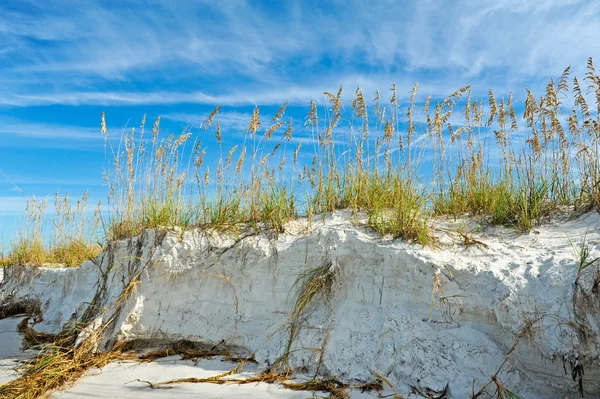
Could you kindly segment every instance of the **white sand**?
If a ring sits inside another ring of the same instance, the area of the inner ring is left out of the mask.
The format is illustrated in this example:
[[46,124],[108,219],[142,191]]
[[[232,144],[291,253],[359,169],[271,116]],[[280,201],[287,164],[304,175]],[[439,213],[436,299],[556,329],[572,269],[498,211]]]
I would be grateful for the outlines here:
[[[148,381],[155,383],[184,377],[207,378],[226,372],[236,367],[236,363],[228,362],[217,357],[211,360],[201,359],[197,362],[180,360],[179,356],[156,359],[153,363],[142,363],[131,361],[114,362],[101,369],[92,369],[74,386],[52,394],[52,398],[140,398],[199,398],[266,398],[306,398],[309,393],[289,390],[278,384],[257,383],[240,385],[234,383],[225,385],[181,383],[158,389],[151,389],[147,383],[139,382],[134,380]],[[32,351],[21,351],[22,338],[15,327],[23,318],[7,318],[0,321],[0,385],[20,376],[16,368],[20,366],[20,362],[32,358]],[[247,364],[241,373],[233,375],[229,378],[246,378],[256,375],[259,370],[255,364]],[[352,398],[373,398],[374,394],[352,391]]]
[[[471,234],[489,247],[478,245],[467,247],[456,231],[464,222],[439,222],[439,248],[424,248],[397,240],[381,239],[367,227],[356,227],[345,212],[338,212],[323,224],[315,223],[312,233],[302,233],[303,221],[291,223],[291,233],[275,238],[265,234],[250,236],[236,243],[235,237],[191,231],[180,237],[173,232],[160,239],[152,232],[118,243],[99,259],[100,269],[110,271],[102,304],[107,307],[119,296],[131,275],[146,265],[137,288],[122,307],[109,307],[103,320],[117,312],[118,324],[107,338],[161,342],[183,339],[214,344],[223,341],[238,348],[242,354],[253,353],[261,365],[272,363],[282,354],[290,335],[284,326],[291,311],[296,279],[304,271],[329,262],[337,276],[330,301],[317,300],[292,348],[291,365],[298,369],[315,370],[348,381],[373,379],[373,371],[386,376],[405,394],[412,386],[439,390],[449,383],[452,398],[469,397],[475,379],[476,389],[490,379],[526,323],[535,320],[531,336],[524,338],[499,375],[505,385],[528,398],[575,397],[577,387],[570,377],[571,362],[578,357],[585,367],[584,388],[590,397],[600,397],[600,305],[597,297],[591,296],[583,316],[591,336],[584,340],[575,328],[572,297],[577,261],[571,241],[578,247],[585,236],[594,257],[600,256],[600,217],[594,212],[574,220],[547,224],[525,235],[503,228],[491,228]],[[78,269],[45,269],[24,271],[17,277],[11,269],[3,290],[42,299],[45,320],[34,328],[43,331],[56,331],[74,315],[80,315],[97,292],[100,275],[98,267],[89,261]],[[593,277],[591,270],[580,281],[589,291]],[[102,376],[85,379],[81,384],[103,381]],[[434,290],[434,278],[440,282],[442,292]]]
[[29,351],[25,352],[21,351],[21,337],[17,330],[17,325],[23,318],[8,318],[0,320],[0,384],[10,381],[20,375],[15,369],[20,365],[20,361],[28,359],[32,356]]
[[[168,380],[186,377],[207,378],[226,372],[234,368],[236,364],[228,362],[224,362],[217,358],[210,360],[200,360],[197,365],[190,361],[182,361],[177,357],[169,357],[156,360],[151,363],[139,363],[131,361],[112,363],[101,370],[93,370],[73,387],[61,392],[53,393],[52,398],[70,399],[91,397],[98,398],[187,398],[250,398],[277,398],[304,399],[312,396],[310,392],[288,390],[277,384],[258,383],[238,385],[234,383],[221,385],[209,384],[181,383],[158,389],[151,389],[147,383],[134,381],[138,379],[155,383]],[[247,371],[241,374],[232,375],[231,378],[241,378],[254,375],[258,367],[250,365],[246,367]],[[356,392],[352,392],[352,398],[361,399],[378,397],[374,394]],[[327,393],[320,392],[316,395],[328,397]]]

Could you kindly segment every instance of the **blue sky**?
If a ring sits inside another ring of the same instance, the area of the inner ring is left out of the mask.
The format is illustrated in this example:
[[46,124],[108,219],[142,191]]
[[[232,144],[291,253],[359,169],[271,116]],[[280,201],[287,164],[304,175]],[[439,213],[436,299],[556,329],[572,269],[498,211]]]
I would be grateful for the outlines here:
[[[180,132],[185,125],[197,126],[216,105],[224,105],[220,121],[229,128],[227,139],[230,144],[240,140],[254,105],[260,105],[268,115],[289,100],[289,114],[302,120],[311,99],[324,104],[323,91],[335,91],[342,83],[349,93],[359,84],[370,99],[376,88],[385,92],[395,80],[401,100],[405,102],[414,83],[419,81],[420,93],[442,97],[467,84],[473,84],[474,94],[484,97],[491,86],[499,97],[515,90],[516,100],[523,100],[525,86],[537,91],[571,63],[574,74],[581,76],[588,56],[600,58],[600,3],[593,1],[561,0],[425,1],[137,1],[50,1],[2,0],[0,8],[0,169],[29,195],[50,196],[57,189],[79,195],[89,188],[92,199],[102,199],[105,191],[100,178],[106,164],[102,139],[99,130],[101,112],[106,112],[109,129],[118,135],[125,126],[138,126],[144,114],[163,117],[163,131]],[[6,244],[14,233],[15,217],[24,210],[25,198],[0,175],[0,243]]]

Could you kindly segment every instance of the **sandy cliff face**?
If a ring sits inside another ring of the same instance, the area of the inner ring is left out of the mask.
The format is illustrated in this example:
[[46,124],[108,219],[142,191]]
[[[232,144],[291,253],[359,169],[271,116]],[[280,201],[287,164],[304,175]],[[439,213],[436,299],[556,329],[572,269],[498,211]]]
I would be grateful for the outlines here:
[[[465,398],[485,384],[514,349],[498,375],[505,386],[527,398],[563,397],[577,394],[581,365],[585,372],[581,382],[588,397],[600,397],[600,293],[594,283],[596,269],[590,267],[575,286],[578,260],[572,244],[577,248],[584,239],[596,257],[600,251],[600,223],[598,214],[590,214],[578,219],[541,228],[525,236],[502,228],[475,235],[479,242],[468,246],[452,232],[440,233],[439,247],[425,248],[398,240],[382,239],[367,228],[355,226],[343,212],[302,233],[302,222],[293,222],[290,233],[275,237],[267,233],[240,237],[199,231],[158,234],[152,230],[130,240],[114,243],[95,261],[74,269],[7,269],[1,295],[19,298],[39,298],[44,319],[34,327],[41,331],[55,332],[71,320],[117,317],[105,339],[105,347],[119,340],[155,343],[184,339],[228,346],[244,355],[253,355],[260,364],[269,365],[288,352],[290,365],[297,370],[351,380],[372,380],[374,372],[386,376],[401,391],[432,389],[440,392],[448,384],[451,398]],[[313,293],[298,307],[299,293]]]

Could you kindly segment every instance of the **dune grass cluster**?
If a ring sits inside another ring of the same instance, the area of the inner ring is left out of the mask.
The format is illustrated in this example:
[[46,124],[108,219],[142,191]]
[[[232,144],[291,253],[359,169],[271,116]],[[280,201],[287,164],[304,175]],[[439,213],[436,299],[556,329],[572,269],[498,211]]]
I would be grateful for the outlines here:
[[[324,92],[327,102],[321,109],[314,101],[310,103],[300,141],[291,118],[286,117],[287,102],[267,121],[256,106],[241,143],[226,149],[219,120],[220,106],[207,116],[198,133],[189,128],[177,135],[162,136],[160,116],[147,133],[145,116],[140,126],[124,133],[118,142],[110,137],[103,113],[101,127],[111,164],[104,175],[109,197],[91,224],[96,228],[73,228],[88,223],[85,206],[58,213],[59,221],[51,224],[51,244],[46,243],[40,231],[42,212],[36,212],[2,263],[24,263],[63,262],[73,266],[97,250],[90,235],[99,233],[103,242],[134,236],[144,229],[161,227],[186,229],[192,226],[219,229],[235,229],[245,226],[266,228],[282,234],[288,221],[298,216],[315,217],[341,208],[366,215],[370,226],[380,233],[426,245],[434,240],[431,224],[433,217],[470,215],[527,232],[561,207],[582,211],[600,208],[600,78],[591,58],[584,78],[571,77],[568,67],[557,81],[551,80],[538,98],[527,89],[524,103],[516,104],[512,93],[506,98],[497,98],[491,89],[486,99],[475,99],[470,86],[463,87],[444,99],[420,96],[415,84],[405,105],[399,101],[395,83],[386,96],[376,92],[371,102],[359,87],[354,91],[351,101],[342,98],[342,87],[335,93]],[[206,162],[207,151],[219,151],[215,162]]]
[[[96,211],[94,216],[90,216],[88,209],[88,196],[87,192],[73,203],[67,192],[63,197],[56,192],[53,207],[48,213],[48,199],[39,200],[34,197],[28,198],[26,210],[26,219],[21,228],[16,239],[12,244],[10,253],[6,256],[0,256],[0,266],[14,264],[41,265],[48,265],[59,264],[69,266],[77,266],[89,259],[96,257],[101,252],[101,247],[97,242],[98,236],[94,233],[97,229],[99,210]],[[49,229],[53,233],[49,236],[44,235]]]

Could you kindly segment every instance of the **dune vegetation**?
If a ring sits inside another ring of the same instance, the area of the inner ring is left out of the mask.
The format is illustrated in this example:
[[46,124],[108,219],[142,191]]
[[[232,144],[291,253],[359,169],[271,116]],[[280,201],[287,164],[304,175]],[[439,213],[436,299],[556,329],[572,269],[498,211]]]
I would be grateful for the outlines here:
[[[415,83],[408,104],[400,104],[395,83],[387,94],[366,94],[358,87],[349,98],[342,96],[342,87],[335,93],[324,92],[327,102],[320,108],[315,101],[310,103],[304,125],[313,138],[304,142],[295,136],[293,119],[286,117],[286,103],[267,121],[257,106],[248,124],[243,142],[230,148],[224,147],[218,107],[207,116],[197,132],[187,128],[179,135],[162,136],[159,116],[148,130],[145,116],[140,127],[125,132],[117,142],[108,132],[104,113],[100,122],[110,163],[103,177],[108,189],[107,200],[93,212],[87,207],[87,194],[72,205],[68,196],[55,198],[55,211],[46,215],[47,202],[30,198],[27,220],[9,252],[0,259],[1,264],[27,264],[62,263],[72,266],[97,255],[104,243],[133,236],[148,228],[205,228],[235,230],[249,227],[270,229],[281,234],[289,220],[301,216],[312,218],[341,208],[368,215],[368,223],[379,233],[427,245],[434,241],[433,217],[472,215],[491,223],[528,231],[561,208],[576,211],[600,210],[600,77],[590,57],[585,77],[571,77],[568,67],[557,81],[551,79],[541,95],[526,90],[524,103],[516,104],[512,95],[499,99],[490,88],[487,99],[475,99],[470,86],[463,87],[443,99],[422,96]],[[207,140],[215,140],[220,154],[216,163],[205,162]]]

